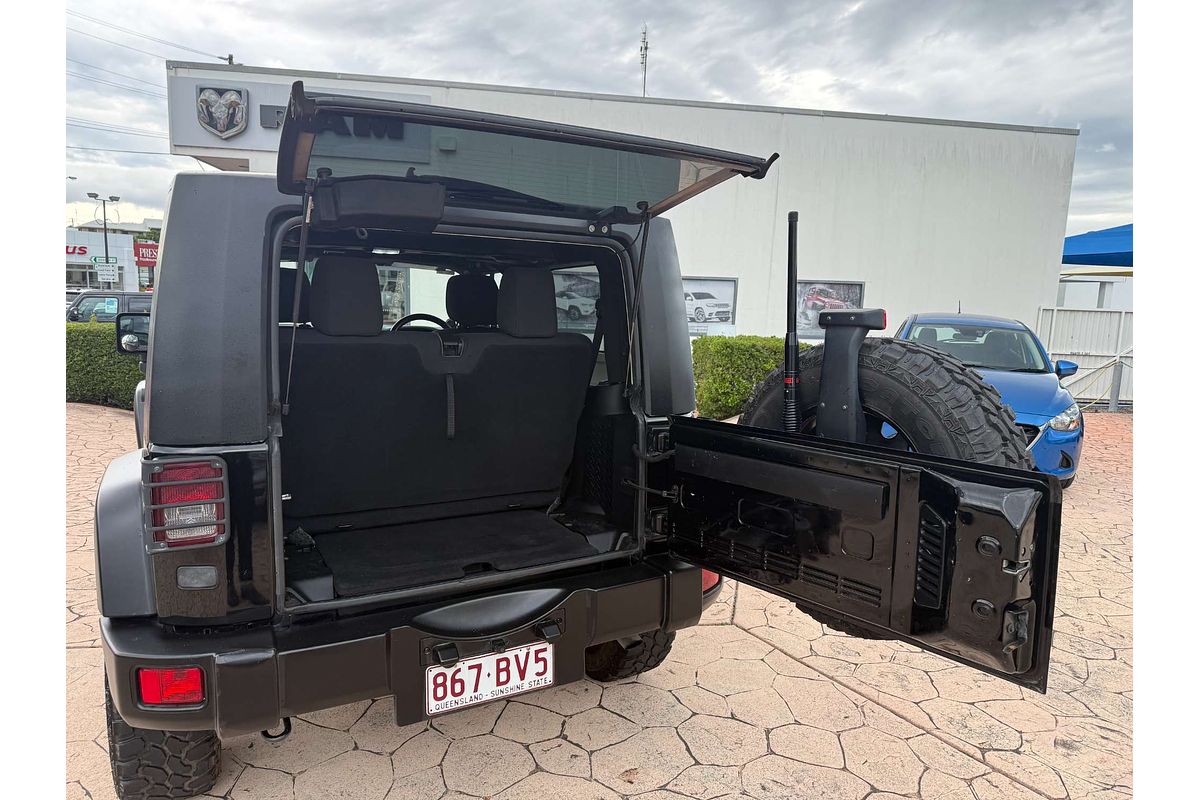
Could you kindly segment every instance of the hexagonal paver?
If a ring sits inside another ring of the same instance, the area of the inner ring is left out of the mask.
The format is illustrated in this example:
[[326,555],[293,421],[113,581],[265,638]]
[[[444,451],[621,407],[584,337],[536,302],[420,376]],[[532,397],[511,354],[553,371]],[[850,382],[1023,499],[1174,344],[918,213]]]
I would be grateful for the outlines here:
[[405,779],[395,782],[385,800],[437,800],[442,797],[446,790],[440,767],[433,767],[403,778]]
[[729,708],[735,718],[763,728],[772,728],[791,723],[793,719],[791,711],[784,700],[774,689],[766,688],[736,694],[728,698]]
[[337,798],[345,800],[383,800],[391,789],[393,777],[392,764],[387,756],[356,750],[338,756],[299,774],[295,781],[295,800],[333,800]]
[[1128,757],[1132,744],[1130,733],[1112,724],[1097,720],[1067,720],[1053,731],[1027,735],[1024,749],[1059,773],[1067,773],[1098,784],[1128,786],[1132,785],[1132,765]]
[[1025,733],[1053,730],[1058,725],[1054,715],[1034,703],[1023,700],[998,700],[978,703],[978,707],[1001,722],[1020,732]]
[[447,751],[450,741],[439,733],[432,730],[427,730],[408,740],[392,754],[394,778],[400,779],[438,765]]
[[920,779],[925,767],[905,741],[869,727],[864,727],[842,733],[840,737],[847,768],[852,772],[867,781],[877,789],[903,794],[918,792]]
[[550,800],[554,798],[570,798],[574,800],[620,800],[618,795],[605,787],[583,779],[543,773],[536,773],[525,778],[496,797],[495,800]]
[[638,681],[662,689],[670,690],[694,685],[696,681],[696,667],[677,661],[669,659],[657,667],[638,676]]
[[856,705],[830,682],[780,676],[774,680],[774,688],[783,698],[789,707],[796,722],[836,732],[861,726],[864,722],[862,714]]
[[[294,777],[290,774],[274,770],[248,767],[240,774],[229,795],[232,800],[294,800]],[[111,790],[111,782],[108,788]]]
[[602,706],[643,727],[656,726],[676,726],[690,716],[690,711],[685,707],[668,691],[643,684],[635,682],[631,683],[611,685],[605,688],[601,701]]
[[428,723],[424,722],[403,726],[397,726],[392,699],[388,699],[375,702],[348,730],[359,748],[370,751],[390,755],[407,741],[428,728]]
[[456,740],[451,743],[442,762],[443,778],[449,789],[480,796],[494,795],[513,785],[533,771],[535,766],[533,759],[525,749],[516,743],[489,734],[476,737]]
[[228,748],[231,755],[247,765],[293,773],[297,773],[354,748],[353,738],[347,733],[323,728],[295,718],[291,735],[284,742],[274,743],[268,742],[259,736],[251,736],[240,739]]
[[1021,745],[1021,735],[1011,728],[995,719],[973,705],[941,698],[936,698],[920,704],[922,709],[929,715],[937,727],[977,747],[988,749],[1015,749]]
[[892,662],[878,662],[859,665],[855,668],[853,673],[856,678],[888,694],[913,702],[919,702],[937,697],[938,693],[930,679],[928,674],[916,668]]
[[602,686],[593,682],[585,680],[533,692],[521,696],[521,702],[537,706],[565,716],[577,714],[598,705],[602,694]]
[[835,768],[842,768],[845,764],[840,741],[836,733],[800,724],[793,724],[774,729],[769,736],[770,748],[772,752],[795,760],[820,766]]
[[1068,797],[1068,793],[1061,779],[1056,772],[1032,756],[1022,753],[1003,751],[996,751],[985,754],[985,760],[988,765],[1017,779],[1023,784],[1053,800],[1062,800]]
[[1012,683],[965,666],[959,666],[936,672],[930,676],[939,696],[946,699],[970,703],[995,700],[1012,700],[1021,698],[1020,688]]
[[679,726],[678,731],[696,760],[702,764],[730,766],[744,764],[767,753],[767,738],[761,728],[730,718],[695,715]]
[[703,688],[728,697],[734,694],[755,689],[769,688],[776,676],[775,671],[762,660],[749,661],[730,659],[722,659],[700,667],[697,671],[697,684]]
[[592,757],[593,778],[622,794],[636,794],[663,787],[694,762],[676,731],[670,728],[649,728],[624,741],[594,753]]
[[492,731],[498,736],[517,742],[528,744],[558,737],[563,727],[563,716],[545,709],[517,702],[510,702],[501,714]]
[[595,751],[627,739],[637,733],[639,728],[631,722],[604,708],[593,708],[568,718],[564,727],[564,735],[570,741],[589,751]]
[[721,658],[722,647],[731,642],[754,641],[752,637],[736,627],[719,625],[694,627],[679,631],[673,644],[670,656],[672,660],[693,666],[700,666]]
[[707,800],[720,796],[726,796],[740,791],[741,783],[739,768],[731,766],[695,765],[686,769],[667,785],[668,790],[693,798]]
[[966,781],[936,770],[928,769],[920,778],[920,797],[941,800],[976,800]]
[[1005,776],[992,772],[971,781],[971,788],[978,800],[1043,800],[1039,795]]
[[847,636],[825,636],[812,642],[812,649],[814,654],[853,664],[861,664],[890,661],[895,651],[895,647],[890,642],[859,639]]
[[730,712],[729,706],[725,697],[698,686],[690,686],[672,691],[676,698],[688,708],[695,713],[705,714],[713,716],[728,716]]
[[796,800],[800,798],[820,798],[824,800],[859,800],[867,795],[871,788],[865,781],[843,770],[832,769],[798,762],[776,755],[767,755],[745,766],[742,773],[744,791],[758,800]]
[[[373,701],[365,700],[320,711],[303,714],[300,718],[323,727],[346,731],[360,718],[372,703]],[[390,710],[391,707],[391,698],[386,698]]]
[[932,735],[926,734],[908,740],[909,748],[929,767],[965,780],[972,779],[988,772],[988,767],[976,760],[971,758]]
[[559,738],[531,744],[529,749],[539,767],[547,772],[576,777],[591,777],[590,754],[578,746],[564,739]]
[[923,731],[898,715],[876,703],[868,701],[860,707],[868,726],[902,739],[910,738],[920,735]]
[[462,739],[489,733],[504,709],[507,701],[496,701],[478,706],[448,713],[431,719],[432,726],[440,732],[453,739]]

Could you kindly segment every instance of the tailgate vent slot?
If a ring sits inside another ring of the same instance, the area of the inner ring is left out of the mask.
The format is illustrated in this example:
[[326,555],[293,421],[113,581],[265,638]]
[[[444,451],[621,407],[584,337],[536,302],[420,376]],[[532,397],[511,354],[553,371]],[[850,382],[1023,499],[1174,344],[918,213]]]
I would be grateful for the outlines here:
[[921,503],[917,551],[916,582],[914,600],[916,605],[927,608],[936,609],[942,606],[943,589],[945,573],[946,554],[949,525],[928,503]]

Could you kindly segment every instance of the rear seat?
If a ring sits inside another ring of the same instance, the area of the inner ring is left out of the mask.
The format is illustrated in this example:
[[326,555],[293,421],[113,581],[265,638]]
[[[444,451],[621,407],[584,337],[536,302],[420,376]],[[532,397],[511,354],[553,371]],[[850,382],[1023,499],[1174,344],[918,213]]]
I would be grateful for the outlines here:
[[[577,421],[581,413],[591,369],[589,340],[580,334],[558,334],[552,275],[547,270],[512,270],[503,277],[498,295],[498,329],[487,328],[486,302],[476,300],[471,312],[456,308],[462,328],[444,332],[412,331],[384,332],[376,269],[370,260],[326,255],[317,262],[309,305],[312,328],[299,328],[289,411],[283,422],[282,456],[286,514],[314,532],[349,526],[360,527],[548,504],[555,498],[572,455]],[[280,335],[281,374],[285,376],[289,337]],[[471,290],[480,295],[481,282]]]

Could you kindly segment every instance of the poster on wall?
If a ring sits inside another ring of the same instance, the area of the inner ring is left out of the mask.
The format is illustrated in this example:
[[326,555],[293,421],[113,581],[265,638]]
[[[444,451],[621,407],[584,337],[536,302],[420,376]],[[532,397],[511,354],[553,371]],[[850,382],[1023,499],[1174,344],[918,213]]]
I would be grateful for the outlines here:
[[599,277],[595,266],[577,269],[561,270],[553,272],[558,327],[560,331],[573,331],[590,335],[594,332],[597,324],[596,308],[600,293]]
[[689,332],[692,336],[715,335],[733,335],[735,323],[737,287],[737,280],[733,278],[715,278],[685,277],[683,281],[685,308],[689,326]]
[[818,323],[819,312],[827,310],[854,309],[863,308],[863,302],[865,283],[861,282],[821,281],[797,281],[797,333],[800,338],[823,338],[824,333]]

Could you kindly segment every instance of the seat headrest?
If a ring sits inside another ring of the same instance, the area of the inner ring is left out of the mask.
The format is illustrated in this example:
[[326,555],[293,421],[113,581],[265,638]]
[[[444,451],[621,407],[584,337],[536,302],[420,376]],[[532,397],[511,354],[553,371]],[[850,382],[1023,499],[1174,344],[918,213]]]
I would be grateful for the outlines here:
[[516,269],[503,273],[499,289],[497,316],[499,327],[503,332],[518,338],[547,338],[555,336],[558,331],[553,278],[549,270],[533,268]]
[[922,329],[917,333],[916,341],[924,343],[935,343],[938,341],[936,329],[927,327]]
[[352,256],[326,255],[317,259],[313,276],[309,308],[312,326],[322,333],[332,336],[376,336],[382,333],[383,313],[377,268],[371,260]]
[[[295,270],[291,269],[279,268],[279,323],[292,323],[292,318],[295,294],[296,280],[297,276]],[[299,319],[294,321],[302,323],[308,322],[310,318],[309,304],[311,299],[311,285],[306,274],[301,274],[300,279],[302,284],[301,289]]]
[[487,275],[459,274],[451,277],[447,282],[445,304],[448,317],[461,327],[496,326],[497,320],[498,290],[494,278]]

